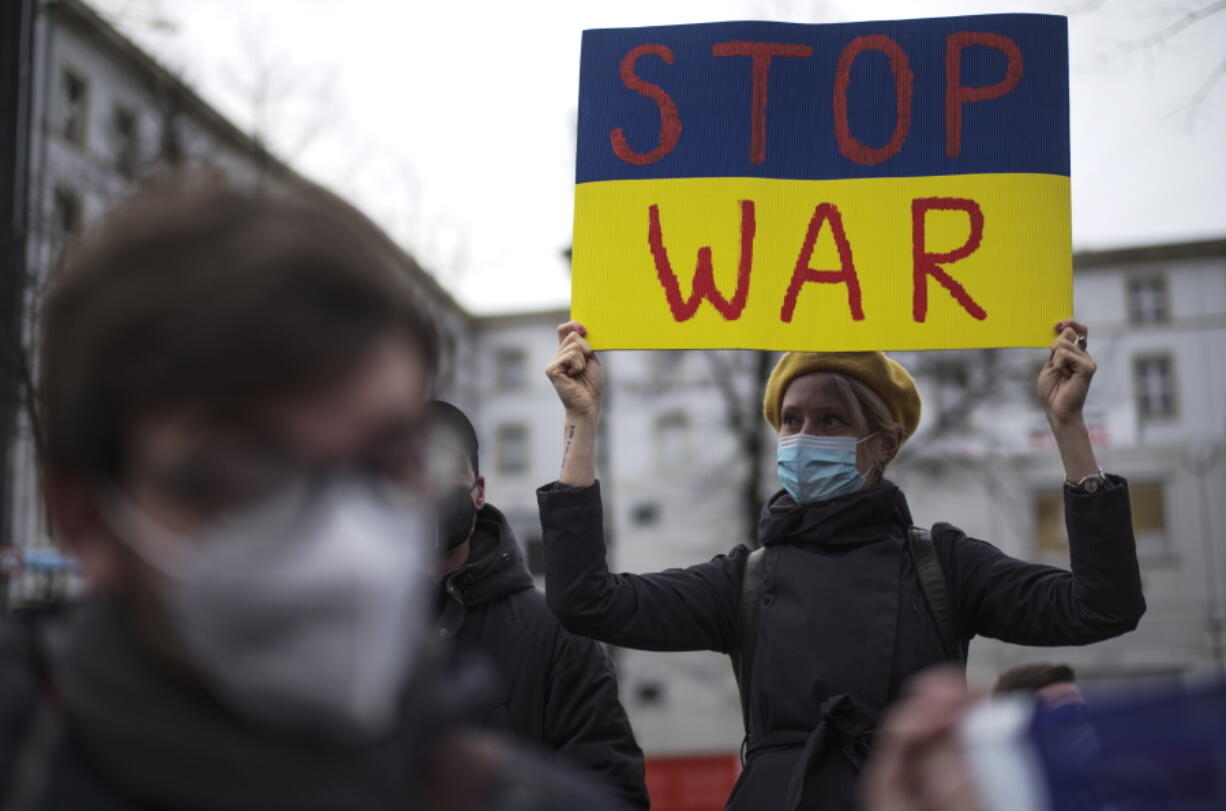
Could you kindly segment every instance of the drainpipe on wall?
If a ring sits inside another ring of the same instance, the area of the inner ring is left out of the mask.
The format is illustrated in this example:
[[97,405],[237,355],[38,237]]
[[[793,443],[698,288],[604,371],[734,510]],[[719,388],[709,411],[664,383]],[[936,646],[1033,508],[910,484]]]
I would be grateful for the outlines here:
[[1205,557],[1206,587],[1206,629],[1208,637],[1209,652],[1215,675],[1219,678],[1226,676],[1226,624],[1222,615],[1222,604],[1219,592],[1219,575],[1214,534],[1211,527],[1209,477],[1226,456],[1226,452],[1221,446],[1199,445],[1192,449],[1187,466],[1199,480],[1200,524]]
[[[0,457],[0,548],[13,544],[13,471],[12,458],[21,392],[18,377],[18,366],[23,345],[22,320],[26,273],[28,161],[30,132],[30,94],[34,0],[7,0],[0,4],[0,190],[8,190],[0,199],[0,339]],[[8,581],[0,576],[0,614],[8,609]]]

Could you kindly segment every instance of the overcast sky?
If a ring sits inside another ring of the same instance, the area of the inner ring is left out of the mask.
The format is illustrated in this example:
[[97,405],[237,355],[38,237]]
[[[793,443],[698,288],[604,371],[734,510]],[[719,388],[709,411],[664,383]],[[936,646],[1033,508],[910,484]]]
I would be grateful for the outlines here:
[[[1191,121],[1192,99],[1226,57],[1226,10],[1212,15],[1159,44],[1129,47],[1213,1],[1160,2],[1148,0],[977,0],[644,0],[536,2],[433,0],[92,0],[122,29],[176,70],[241,127],[263,131],[275,150],[305,174],[348,196],[392,233],[472,311],[487,312],[564,305],[570,298],[564,250],[570,243],[580,33],[585,28],[757,19],[799,22],[832,22],[1040,10],[1070,15],[1073,242],[1081,250],[1226,235],[1226,76],[1204,99]],[[171,32],[152,24],[158,16],[175,23]]]

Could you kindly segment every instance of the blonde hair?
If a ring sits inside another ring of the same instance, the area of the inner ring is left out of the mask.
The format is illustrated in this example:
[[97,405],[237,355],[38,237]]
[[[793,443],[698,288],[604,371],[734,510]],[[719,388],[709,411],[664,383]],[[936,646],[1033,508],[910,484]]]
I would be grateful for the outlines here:
[[[834,383],[838,397],[856,424],[857,431],[862,431],[867,435],[883,436],[892,435],[901,439],[905,432],[902,426],[894,417],[880,396],[863,382],[839,372],[824,372]],[[892,458],[885,455],[879,448],[872,452],[872,466],[869,476],[879,479]]]

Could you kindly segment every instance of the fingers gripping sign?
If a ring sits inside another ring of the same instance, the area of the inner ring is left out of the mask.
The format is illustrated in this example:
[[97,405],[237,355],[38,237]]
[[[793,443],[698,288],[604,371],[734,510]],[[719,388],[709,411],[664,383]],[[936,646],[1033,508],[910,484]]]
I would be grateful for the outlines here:
[[1050,347],[1048,359],[1039,373],[1036,388],[1055,439],[1065,469],[1066,481],[1078,486],[1094,475],[1102,481],[1103,473],[1097,462],[1083,416],[1083,410],[1089,387],[1097,366],[1087,351],[1088,328],[1083,324],[1070,318],[1055,323],[1054,330],[1058,336]]
[[577,322],[571,321],[558,326],[559,348],[546,368],[546,372],[568,414],[575,415],[594,415],[599,412],[602,400],[603,386],[603,371],[599,360],[586,339],[587,328]]
[[558,394],[566,412],[564,423],[562,468],[558,481],[568,486],[583,487],[593,484],[596,478],[595,447],[603,390],[603,371],[599,360],[586,339],[587,329],[580,323],[571,321],[558,326],[559,348],[546,368],[546,373]]
[[1086,326],[1072,319],[1066,319],[1054,325],[1058,336],[1052,344],[1048,361],[1041,370],[1037,384],[1037,390],[1049,420],[1058,425],[1080,419],[1091,380],[1097,368],[1086,348],[1088,341],[1088,330]]

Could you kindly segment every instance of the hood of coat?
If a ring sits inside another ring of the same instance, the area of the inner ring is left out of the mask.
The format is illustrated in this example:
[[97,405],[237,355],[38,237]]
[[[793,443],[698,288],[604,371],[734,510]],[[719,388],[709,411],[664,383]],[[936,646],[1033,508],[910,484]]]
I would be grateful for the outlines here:
[[897,486],[887,480],[882,480],[873,486],[829,500],[800,505],[785,491],[780,491],[763,507],[759,524],[759,539],[764,546],[788,543],[796,544],[855,545],[875,541],[901,527],[911,526],[912,519],[905,497]]
[[472,538],[469,562],[447,575],[442,586],[449,596],[456,592],[466,607],[474,607],[513,593],[534,587],[534,582],[512,530],[501,511],[487,503],[478,513]]

